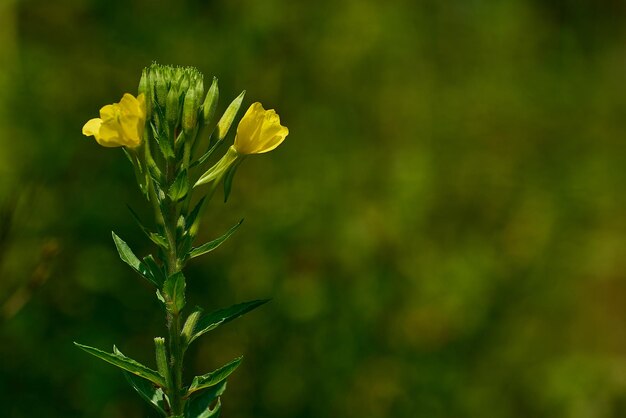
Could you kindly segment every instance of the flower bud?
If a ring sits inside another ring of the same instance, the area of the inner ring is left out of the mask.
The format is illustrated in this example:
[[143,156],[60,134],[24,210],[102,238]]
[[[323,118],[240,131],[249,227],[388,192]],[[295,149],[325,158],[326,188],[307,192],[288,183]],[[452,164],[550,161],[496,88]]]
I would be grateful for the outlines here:
[[179,95],[176,88],[172,87],[169,91],[167,95],[165,107],[165,114],[167,123],[170,127],[174,127],[178,124],[179,114]]
[[216,110],[218,102],[219,95],[218,80],[214,77],[202,107],[203,111],[203,123],[208,124],[212,120]]
[[138,96],[143,94],[146,104],[146,119],[149,119],[151,111],[152,105],[151,93],[152,87],[150,83],[149,73],[147,69],[144,68],[139,84],[138,89]]
[[195,90],[193,89],[189,89],[186,94],[184,100],[183,106],[182,125],[184,131],[186,135],[190,134],[194,129],[196,127],[198,111],[198,102]]
[[189,76],[186,74],[184,74],[181,81],[180,82],[179,87],[180,91],[186,92],[189,88],[190,84]]
[[204,94],[204,86],[202,77],[198,77],[195,83],[195,92],[197,101],[201,100]]
[[166,102],[168,91],[167,81],[163,73],[159,71],[155,75],[155,86],[157,103],[162,107],[166,105]]

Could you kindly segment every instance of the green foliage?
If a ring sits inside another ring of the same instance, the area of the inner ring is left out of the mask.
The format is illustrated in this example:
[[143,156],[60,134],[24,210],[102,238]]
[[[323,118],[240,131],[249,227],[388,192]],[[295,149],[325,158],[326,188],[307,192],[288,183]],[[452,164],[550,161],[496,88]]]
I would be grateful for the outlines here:
[[188,193],[190,188],[188,176],[186,170],[181,170],[176,177],[174,181],[169,190],[168,195],[172,201],[178,201],[186,197]]
[[255,300],[234,305],[227,308],[221,309],[202,316],[196,321],[192,332],[189,333],[190,337],[188,342],[190,343],[202,335],[216,328],[220,325],[231,321],[237,318],[268,302],[269,298],[262,300]]
[[135,271],[148,280],[157,286],[159,286],[159,282],[154,278],[148,269],[135,255],[127,244],[112,231],[112,236],[116,247],[118,251],[120,258]]
[[114,353],[108,353],[92,347],[80,344],[75,342],[74,344],[81,349],[90,354],[133,374],[148,380],[158,386],[163,387],[165,386],[165,382],[162,376],[157,372],[141,364],[136,361],[125,356],[114,347]]
[[239,227],[243,222],[243,218],[238,223],[229,229],[225,234],[214,240],[208,242],[197,247],[192,248],[189,254],[189,258],[194,258],[203,255],[216,249],[230,237]]
[[214,134],[213,141],[218,142],[222,141],[226,136],[240,108],[244,97],[246,92],[245,90],[232,101],[225,111],[223,115],[218,122]]
[[186,406],[185,415],[186,418],[207,418],[220,416],[219,415],[221,408],[221,403],[220,396],[222,396],[226,388],[226,381],[223,381],[219,384],[211,387],[206,390],[192,396]]
[[166,416],[166,412],[165,410],[167,403],[167,398],[162,389],[153,385],[146,380],[127,372],[123,372],[128,382],[139,395],[143,399],[157,410],[161,415]]
[[242,361],[243,357],[239,357],[214,371],[201,376],[194,377],[191,384],[188,389],[186,397],[197,391],[214,386],[224,381],[228,376],[234,372]]
[[177,314],[182,310],[185,305],[185,297],[186,281],[182,272],[177,272],[167,278],[163,286],[163,290],[162,292],[167,310],[172,313]]

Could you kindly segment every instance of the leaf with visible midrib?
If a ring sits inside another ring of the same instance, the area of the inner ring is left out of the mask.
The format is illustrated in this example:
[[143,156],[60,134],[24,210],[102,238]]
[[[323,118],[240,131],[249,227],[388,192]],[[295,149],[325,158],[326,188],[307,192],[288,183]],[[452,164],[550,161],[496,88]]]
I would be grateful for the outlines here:
[[[218,416],[221,408],[220,397],[225,391],[227,383],[226,381],[222,381],[221,383],[206,390],[201,393],[197,393],[192,396],[186,404],[185,415],[188,418],[209,418]],[[215,402],[215,406],[211,409],[211,405]]]
[[225,380],[229,375],[233,373],[242,361],[243,355],[237,358],[218,369],[214,371],[201,376],[195,376],[189,388],[187,395],[189,395],[198,390],[213,386]]
[[195,325],[194,330],[189,342],[190,343],[197,338],[205,333],[214,329],[222,324],[233,320],[262,305],[269,301],[269,299],[264,299],[262,300],[256,300],[238,304],[222,309],[215,311],[207,315],[202,316]]
[[216,249],[232,235],[239,227],[243,222],[242,218],[238,223],[229,229],[225,234],[220,237],[216,239],[206,243],[198,247],[193,248],[189,253],[189,258],[194,258],[207,253]]
[[165,303],[168,311],[177,313],[181,311],[185,304],[185,293],[186,283],[185,278],[182,272],[177,272],[166,279],[166,280],[163,286],[163,295],[165,298]]
[[112,231],[112,236],[116,247],[120,257],[122,261],[123,261],[143,277],[145,278],[158,287],[159,283],[152,276],[146,267],[133,252],[125,241],[124,241]]
[[120,353],[110,353],[88,346],[74,342],[75,345],[88,353],[120,368],[152,382],[159,386],[164,387],[165,383],[163,377],[158,372],[147,367],[132,359],[125,356]]
[[166,416],[165,407],[165,400],[166,396],[161,388],[156,388],[153,384],[130,373],[125,371],[122,372],[129,383],[133,388],[145,401],[149,403],[160,413],[164,416]]

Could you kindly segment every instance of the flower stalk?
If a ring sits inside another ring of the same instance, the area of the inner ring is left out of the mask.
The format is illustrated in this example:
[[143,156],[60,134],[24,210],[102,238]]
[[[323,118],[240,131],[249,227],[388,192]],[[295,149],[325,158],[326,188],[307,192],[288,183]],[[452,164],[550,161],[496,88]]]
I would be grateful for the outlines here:
[[[222,157],[207,169],[211,156],[223,145],[243,100],[243,93],[232,102],[218,121],[213,123],[219,92],[215,78],[204,98],[203,76],[194,68],[171,67],[154,64],[142,71],[137,98],[126,92],[120,102],[105,106],[100,111],[101,117],[88,121],[82,130],[85,135],[94,137],[99,144],[108,147],[123,147],[133,167],[139,188],[153,209],[155,229],[150,229],[132,212],[142,230],[156,246],[156,252],[140,259],[120,237],[113,233],[113,238],[121,259],[156,288],[156,293],[165,310],[167,338],[155,337],[156,371],[125,356],[115,347],[112,353],[78,344],[81,349],[122,369],[132,387],[164,417],[189,418],[208,418],[219,414],[227,377],[240,365],[240,357],[211,373],[194,377],[190,385],[184,382],[184,355],[189,345],[203,334],[264,304],[268,300],[257,300],[238,304],[206,314],[198,307],[184,319],[186,280],[183,270],[189,260],[213,251],[229,238],[241,225],[241,221],[221,236],[204,244],[194,246],[203,210],[219,185],[223,183],[225,202],[229,195],[236,170],[248,155],[268,152],[281,144],[288,132],[273,110],[267,111],[258,103],[253,104],[239,123],[235,140]],[[196,155],[201,143],[208,144],[208,148],[202,155]]]

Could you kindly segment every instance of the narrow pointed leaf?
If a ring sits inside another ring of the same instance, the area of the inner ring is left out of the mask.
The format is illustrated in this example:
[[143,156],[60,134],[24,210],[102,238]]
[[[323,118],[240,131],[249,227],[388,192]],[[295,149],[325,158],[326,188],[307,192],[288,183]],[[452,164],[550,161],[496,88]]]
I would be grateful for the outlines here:
[[167,240],[162,235],[155,232],[150,231],[147,227],[144,226],[141,220],[135,211],[128,204],[127,207],[130,211],[131,215],[139,227],[149,239],[162,248],[167,249],[168,245]]
[[[185,410],[185,418],[210,418],[218,416],[221,408],[220,396],[223,394],[227,385],[225,380],[219,384],[212,387],[198,394],[196,394],[187,402]],[[214,405],[212,409],[210,406]]]
[[163,387],[165,383],[163,377],[158,372],[147,367],[134,360],[129,358],[118,352],[116,353],[110,353],[85,345],[79,344],[75,342],[75,345],[88,353],[120,368],[150,381],[159,386]]
[[233,179],[236,172],[239,166],[243,162],[243,158],[236,161],[236,163],[231,166],[228,170],[225,176],[223,185],[224,189],[224,202],[227,202],[229,196],[231,191]]
[[193,167],[204,164],[211,156],[217,149],[221,144],[221,140],[211,145],[208,151],[205,152],[198,160],[191,164],[191,167]]
[[189,190],[189,182],[187,172],[187,170],[181,170],[176,177],[174,181],[169,190],[168,195],[172,201],[178,201],[185,197]]
[[154,407],[162,416],[166,416],[165,407],[166,409],[166,396],[161,388],[155,386],[151,383],[128,372],[124,371],[122,372],[129,383],[133,388],[143,399]]
[[237,224],[229,229],[225,234],[220,237],[216,239],[206,243],[198,247],[192,248],[189,254],[189,258],[193,258],[197,257],[214,250],[220,246],[224,242],[237,230],[244,220],[242,218]]
[[161,287],[165,281],[165,274],[163,270],[157,263],[153,256],[151,254],[143,258],[143,262],[146,267],[150,272],[156,283],[158,287]]
[[[151,124],[154,137],[163,155],[167,159],[174,158],[175,156],[174,151],[171,144],[169,139],[169,135],[163,130],[158,130],[154,124]],[[161,125],[166,126],[165,119]]]
[[203,196],[190,213],[186,220],[186,231],[191,237],[195,237],[198,230],[201,217],[200,215],[204,206],[207,196]]
[[225,365],[214,371],[201,376],[195,376],[188,390],[188,395],[201,389],[213,386],[223,381],[231,374],[235,371],[241,362],[243,357],[238,357]]
[[165,304],[168,311],[174,313],[179,313],[183,308],[185,304],[185,291],[186,285],[185,278],[182,272],[177,272],[166,279],[166,280],[163,286],[163,296],[165,300]]
[[210,123],[215,113],[217,106],[219,95],[218,81],[216,77],[213,77],[212,83],[208,91],[204,102],[202,106],[202,120],[205,125]]
[[208,314],[201,317],[196,323],[193,334],[189,342],[194,340],[205,333],[210,331],[216,328],[220,325],[231,321],[247,313],[269,301],[269,299],[264,299],[262,300],[255,300],[234,305],[227,308],[221,309]]
[[184,324],[183,328],[181,332],[181,343],[183,347],[183,350],[185,350],[192,338],[196,325],[197,321],[199,320],[201,316],[203,311],[200,307],[196,307],[194,311],[188,316]]
[[112,236],[120,257],[121,259],[138,273],[145,278],[154,284],[158,286],[158,283],[146,267],[135,255],[127,244],[112,231]]

